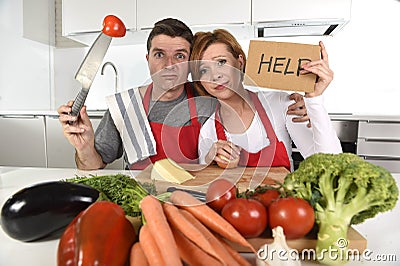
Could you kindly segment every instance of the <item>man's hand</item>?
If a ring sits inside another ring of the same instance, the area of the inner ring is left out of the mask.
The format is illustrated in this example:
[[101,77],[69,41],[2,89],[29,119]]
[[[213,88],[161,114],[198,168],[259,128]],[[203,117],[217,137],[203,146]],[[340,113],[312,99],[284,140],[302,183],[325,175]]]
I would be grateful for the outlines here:
[[90,120],[88,115],[86,111],[86,106],[83,106],[78,117],[73,116],[69,115],[73,102],[74,101],[69,101],[67,105],[63,105],[59,107],[57,111],[59,115],[59,120],[62,126],[63,134],[74,147],[76,150],[76,162],[79,169],[83,169],[87,170],[104,168],[105,166],[100,156],[97,152],[94,146],[94,131]]
[[291,118],[293,122],[304,122],[308,121],[307,127],[311,128],[311,122],[307,114],[307,110],[305,104],[304,99],[302,95],[298,93],[294,93],[289,96],[289,100],[293,100],[296,102],[290,105],[289,106],[287,112],[288,115],[294,115],[298,117]]
[[67,105],[63,105],[59,107],[57,111],[59,114],[59,120],[62,126],[64,136],[68,139],[68,140],[78,151],[83,149],[88,146],[94,146],[94,131],[86,110],[85,105],[80,112],[80,116],[77,117],[69,115],[73,102],[74,101],[68,101]]

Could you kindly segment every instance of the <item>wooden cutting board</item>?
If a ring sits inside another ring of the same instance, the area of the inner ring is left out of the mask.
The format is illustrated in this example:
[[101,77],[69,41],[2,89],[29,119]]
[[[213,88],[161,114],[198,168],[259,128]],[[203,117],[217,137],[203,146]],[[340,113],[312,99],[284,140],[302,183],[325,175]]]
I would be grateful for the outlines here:
[[[312,249],[315,250],[317,239],[317,228],[315,227],[308,235],[302,238],[293,240],[286,240],[289,247],[297,250],[300,252],[306,249],[308,250]],[[367,248],[367,241],[365,237],[360,234],[357,230],[350,226],[348,230],[347,236],[348,242],[348,248],[351,249],[358,250],[360,254]],[[268,244],[273,242],[270,229],[266,231],[262,236],[255,238],[251,238],[247,239],[250,244],[257,250],[263,245],[268,243]],[[228,241],[233,248],[240,252],[252,252],[249,248],[241,246],[235,243]]]
[[[254,189],[258,185],[262,183],[265,184],[274,184],[274,181],[283,182],[284,179],[289,172],[286,168],[282,167],[239,167],[231,169],[223,169],[214,164],[206,167],[202,165],[179,164],[185,169],[195,176],[195,178],[187,181],[180,185],[162,181],[157,181],[156,185],[158,192],[164,192],[168,186],[173,186],[205,192],[211,182],[216,179],[223,178],[230,180],[238,186],[239,191],[244,191],[248,188]],[[152,169],[152,165],[150,165],[135,177],[140,181],[149,181]]]
[[[254,189],[258,184],[274,184],[275,180],[281,183],[289,172],[285,167],[240,167],[232,169],[222,169],[216,165],[212,165],[205,167],[201,165],[197,165],[179,164],[196,177],[191,180],[187,181],[180,185],[162,181],[156,181],[156,186],[159,193],[165,192],[168,187],[172,186],[204,192],[206,192],[208,185],[214,180],[220,178],[225,178],[235,182],[240,192],[244,191],[248,188]],[[315,227],[308,235],[303,238],[294,240],[287,240],[288,245],[292,248],[296,249],[300,252],[305,249],[315,249],[317,238],[317,230]],[[348,231],[349,249],[357,249],[361,254],[367,247],[367,240],[358,232],[350,226]],[[270,230],[267,230],[261,237],[247,239],[257,251],[263,245],[273,241]],[[142,182],[149,182],[152,166],[152,164],[135,177]],[[250,252],[249,249],[233,243],[230,244],[240,252]]]

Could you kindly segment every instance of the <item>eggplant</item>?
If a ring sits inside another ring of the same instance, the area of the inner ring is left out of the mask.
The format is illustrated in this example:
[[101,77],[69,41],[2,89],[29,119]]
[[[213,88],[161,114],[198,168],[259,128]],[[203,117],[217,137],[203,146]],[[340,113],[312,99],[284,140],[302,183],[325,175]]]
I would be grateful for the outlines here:
[[59,238],[67,226],[81,211],[85,209],[97,200],[99,196],[99,191],[86,185],[79,184],[62,181],[51,181],[33,185],[22,189],[10,197],[4,204],[1,211],[1,225],[4,231],[11,237],[18,240],[28,242],[44,239],[54,239]]

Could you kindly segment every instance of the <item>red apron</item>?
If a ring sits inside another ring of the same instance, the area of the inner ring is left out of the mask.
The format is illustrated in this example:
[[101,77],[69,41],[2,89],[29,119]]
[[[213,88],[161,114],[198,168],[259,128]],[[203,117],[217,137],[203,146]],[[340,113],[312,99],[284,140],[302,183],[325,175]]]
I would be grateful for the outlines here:
[[[131,165],[129,169],[139,169],[141,170],[145,168],[150,164],[160,159],[169,158],[178,163],[198,163],[198,141],[201,125],[198,121],[195,101],[192,89],[189,83],[185,83],[185,88],[187,96],[190,113],[191,124],[186,126],[179,127],[175,127],[163,124],[162,123],[150,122],[150,126],[156,143],[156,155],[151,156],[147,159],[138,162]],[[143,100],[143,104],[147,115],[149,114],[149,106],[151,97],[151,93],[153,88],[153,84],[150,84],[145,93]]]
[[[252,92],[249,92],[252,100],[267,134],[271,144],[265,147],[256,153],[251,153],[242,148],[240,155],[239,166],[248,166],[252,167],[261,166],[283,166],[290,170],[290,163],[286,149],[284,143],[278,140],[278,139],[266,112],[256,94]],[[227,140],[223,126],[220,122],[218,111],[218,105],[215,114],[215,126],[218,140]]]

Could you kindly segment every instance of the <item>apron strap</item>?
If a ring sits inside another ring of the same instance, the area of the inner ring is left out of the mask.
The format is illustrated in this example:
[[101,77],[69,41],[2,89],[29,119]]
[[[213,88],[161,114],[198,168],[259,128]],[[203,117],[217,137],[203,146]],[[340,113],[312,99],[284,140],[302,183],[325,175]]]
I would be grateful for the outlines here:
[[198,123],[198,117],[196,107],[195,98],[193,93],[193,89],[190,84],[189,82],[185,83],[185,88],[188,101],[189,109],[190,113],[191,123],[192,125],[196,123]]
[[277,137],[271,123],[269,118],[256,93],[252,92],[249,91],[252,101],[259,116],[263,124],[266,131],[268,137],[271,143],[276,143],[277,141]]
[[221,121],[219,114],[219,105],[217,104],[215,112],[215,117],[214,121],[215,123],[215,127],[218,141],[219,140],[224,140],[226,141],[227,139],[224,127],[220,121]]

